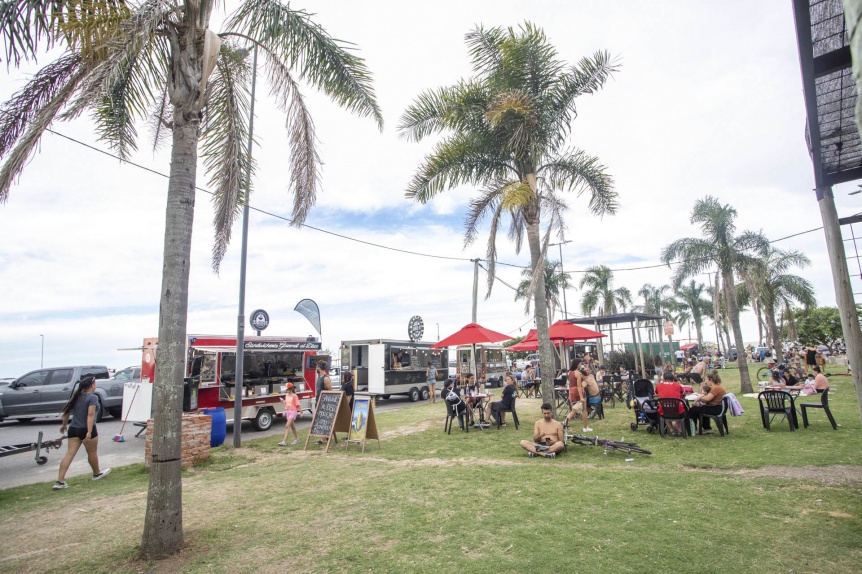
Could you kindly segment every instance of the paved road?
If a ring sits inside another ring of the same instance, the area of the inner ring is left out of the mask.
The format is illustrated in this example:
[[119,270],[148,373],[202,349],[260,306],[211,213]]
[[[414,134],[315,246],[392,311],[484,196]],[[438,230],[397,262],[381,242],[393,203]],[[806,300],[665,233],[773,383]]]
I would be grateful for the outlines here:
[[[59,463],[66,451],[65,440],[62,449],[43,453],[49,459],[45,465],[40,466],[35,463],[35,451],[20,453],[0,458],[0,489],[29,484],[56,481]],[[123,432],[125,442],[115,442],[111,439],[120,432],[122,421],[107,416],[98,426],[99,434],[99,455],[101,468],[115,467],[142,462],[144,454],[144,439],[134,437],[139,428],[127,423]],[[60,417],[45,417],[23,424],[13,420],[0,422],[0,446],[5,446],[35,442],[39,431],[43,431],[43,440],[59,438]],[[271,428],[264,432],[254,431],[250,421],[242,421],[242,440],[282,435],[284,431],[283,419],[277,419]],[[72,477],[92,473],[82,447],[71,466],[66,477]],[[412,405],[407,398],[393,397],[388,400],[378,402],[375,409],[378,413]],[[306,412],[303,419],[297,421],[299,429],[307,428],[311,419]],[[228,422],[226,443],[232,443],[233,424]]]

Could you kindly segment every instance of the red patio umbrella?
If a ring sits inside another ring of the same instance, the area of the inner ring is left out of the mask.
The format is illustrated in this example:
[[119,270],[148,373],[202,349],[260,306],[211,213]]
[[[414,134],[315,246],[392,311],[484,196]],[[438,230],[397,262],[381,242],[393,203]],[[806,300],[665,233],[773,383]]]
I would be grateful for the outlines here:
[[503,341],[511,339],[513,337],[486,328],[478,324],[472,323],[467,325],[455,333],[437,342],[431,348],[437,348],[469,344],[491,343]]
[[565,320],[559,320],[552,325],[549,329],[549,338],[553,340],[564,340],[568,341],[583,340],[606,337],[605,334],[582,327]]
[[534,329],[530,329],[527,335],[521,341],[516,344],[511,346],[506,349],[507,352],[530,351],[534,351],[538,349],[538,344],[537,331]]

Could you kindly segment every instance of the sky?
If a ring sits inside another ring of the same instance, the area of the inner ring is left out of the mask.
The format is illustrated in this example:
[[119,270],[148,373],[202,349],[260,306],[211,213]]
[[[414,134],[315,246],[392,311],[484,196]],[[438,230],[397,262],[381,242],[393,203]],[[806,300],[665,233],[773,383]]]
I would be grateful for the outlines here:
[[[543,29],[562,60],[572,63],[603,49],[619,58],[620,70],[597,94],[580,97],[570,143],[599,158],[613,177],[621,209],[616,215],[598,218],[589,214],[586,197],[570,198],[562,260],[575,285],[565,293],[569,315],[580,314],[578,282],[587,266],[603,264],[615,269],[615,283],[636,293],[644,283],[670,284],[672,268],[630,269],[658,264],[661,249],[676,239],[700,235],[688,220],[695,200],[710,194],[738,209],[737,229],[759,231],[774,240],[822,226],[813,190],[813,172],[804,139],[805,114],[791,6],[786,0],[745,0],[634,2],[578,1],[438,1],[433,3],[309,1],[290,4],[308,10],[333,37],[354,43],[370,69],[386,126],[381,132],[370,119],[353,116],[309,87],[303,88],[314,121],[323,165],[317,202],[302,230],[287,226],[291,203],[285,166],[287,143],[284,118],[262,85],[258,92],[255,128],[257,170],[252,206],[268,213],[251,212],[245,313],[264,308],[272,319],[264,335],[305,337],[317,333],[293,308],[303,298],[315,299],[321,310],[323,346],[335,350],[343,340],[378,338],[407,339],[407,324],[414,314],[423,317],[426,341],[449,335],[471,321],[473,258],[484,258],[487,233],[465,246],[463,220],[473,188],[450,189],[423,205],[404,199],[405,187],[438,137],[414,143],[398,137],[400,114],[425,90],[452,84],[472,75],[464,35],[476,26],[516,26],[528,20]],[[153,149],[148,127],[141,123],[134,161],[157,174],[124,163],[59,135],[48,134],[0,211],[0,377],[16,377],[41,366],[94,363],[120,369],[140,362],[140,353],[128,350],[157,335],[167,180],[169,149]],[[195,208],[187,333],[235,335],[238,314],[240,223],[218,276],[210,268],[213,207],[207,195],[199,191]],[[534,322],[510,287],[498,281],[486,300],[486,274],[481,270],[477,322],[513,336],[524,335]],[[814,284],[819,305],[834,305],[834,293],[823,232],[819,230],[777,242],[778,248],[802,250],[813,263],[800,273]],[[498,277],[515,286],[530,258],[526,248],[519,254],[501,233]],[[94,148],[107,150],[87,116],[51,128]],[[0,85],[0,98],[7,100],[50,56],[8,72]],[[855,183],[835,187],[839,217],[860,212]],[[741,316],[745,342],[756,343],[757,329],[753,313]],[[861,291],[859,259],[849,259],[854,291]],[[198,187],[209,188],[203,168],[198,171]],[[225,12],[213,18],[216,31]]]

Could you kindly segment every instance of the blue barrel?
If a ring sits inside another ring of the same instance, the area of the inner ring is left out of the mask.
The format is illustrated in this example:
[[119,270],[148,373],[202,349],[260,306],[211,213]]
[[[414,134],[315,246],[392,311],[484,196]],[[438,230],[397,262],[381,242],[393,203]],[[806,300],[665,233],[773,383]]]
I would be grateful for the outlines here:
[[212,420],[211,431],[211,447],[216,447],[221,445],[224,443],[226,436],[226,415],[223,407],[216,407],[214,408],[208,408],[204,409],[204,414],[211,416]]

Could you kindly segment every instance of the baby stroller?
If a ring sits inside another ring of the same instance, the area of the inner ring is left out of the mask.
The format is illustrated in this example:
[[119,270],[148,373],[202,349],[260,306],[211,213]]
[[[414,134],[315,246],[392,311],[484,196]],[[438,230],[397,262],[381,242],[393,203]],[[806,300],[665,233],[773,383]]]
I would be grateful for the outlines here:
[[635,421],[630,426],[632,431],[636,431],[639,426],[643,425],[647,425],[647,432],[651,434],[658,428],[658,413],[654,405],[654,388],[652,382],[647,379],[639,379],[634,382],[633,389],[634,392],[633,405],[635,413]]

